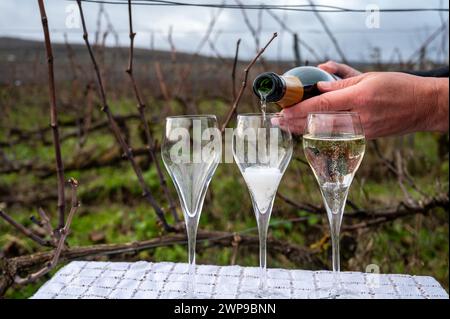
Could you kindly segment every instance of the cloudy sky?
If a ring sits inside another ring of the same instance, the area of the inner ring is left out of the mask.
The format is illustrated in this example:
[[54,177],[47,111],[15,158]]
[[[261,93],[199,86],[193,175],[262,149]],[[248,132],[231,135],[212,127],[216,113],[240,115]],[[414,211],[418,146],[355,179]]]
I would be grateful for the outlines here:
[[[370,61],[373,55],[373,47],[380,47],[383,60],[390,60],[398,47],[404,59],[409,58],[427,37],[437,29],[443,21],[448,21],[448,12],[404,12],[400,13],[380,13],[380,28],[366,28],[367,13],[321,13],[324,19],[335,34],[348,60]],[[169,29],[173,30],[173,41],[178,51],[194,52],[205,32],[213,14],[218,14],[218,9],[190,7],[169,7],[135,6],[133,12],[137,46],[148,48],[153,44],[156,49],[169,49],[168,37]],[[0,36],[10,36],[33,39],[42,39],[39,12],[36,0],[0,0]],[[226,9],[219,13],[211,38],[222,56],[233,56],[236,39],[242,38],[241,57],[248,57],[255,53],[255,44],[240,10]],[[338,58],[336,50],[315,15],[310,12],[274,11],[277,15],[322,57]],[[45,0],[53,41],[63,41],[63,36],[66,32],[70,42],[82,42],[81,29],[76,26],[78,20],[71,15],[76,7],[74,1],[62,0]],[[384,9],[393,8],[448,8],[448,1],[438,0],[423,1],[419,0],[359,0],[315,0],[315,4],[341,6],[346,8],[363,9],[370,4],[375,4]],[[292,35],[281,30],[280,25],[266,12],[262,12],[262,21],[261,42],[264,43],[275,30],[282,33],[266,54],[270,58],[293,59]],[[128,19],[126,6],[105,4],[105,8],[119,36],[119,42],[123,45],[128,45]],[[438,36],[429,49],[429,57],[448,62],[448,41],[445,45],[446,55],[441,50],[443,37]],[[95,29],[99,4],[84,3],[85,13],[92,40]],[[278,0],[265,3],[282,5],[295,4],[308,4],[307,0],[300,1]],[[181,2],[214,3],[223,4],[224,0],[180,0]],[[257,25],[257,11],[249,10],[248,15],[253,25]],[[202,48],[201,54],[215,55],[208,43]],[[265,1],[244,1],[245,4],[259,4]],[[114,45],[114,40],[111,35],[107,40],[108,45]],[[302,52],[307,59],[312,57],[303,47]],[[226,4],[236,4],[235,0],[226,0]],[[102,29],[106,27],[105,19],[102,19]],[[448,38],[448,22],[446,35]]]

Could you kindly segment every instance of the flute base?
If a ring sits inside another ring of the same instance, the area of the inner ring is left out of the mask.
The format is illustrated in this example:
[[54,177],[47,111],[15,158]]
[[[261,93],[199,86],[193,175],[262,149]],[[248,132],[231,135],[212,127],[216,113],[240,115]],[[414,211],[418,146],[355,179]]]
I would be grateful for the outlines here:
[[289,299],[290,295],[282,293],[282,292],[271,290],[263,290],[255,288],[256,289],[246,289],[240,290],[238,294],[238,298],[253,299]]
[[336,288],[331,287],[327,288],[322,288],[316,289],[312,291],[308,294],[308,299],[361,299],[361,295],[358,292],[354,291],[344,288]]
[[181,299],[204,299],[204,296],[202,296],[192,292],[186,292],[184,293],[177,298]]

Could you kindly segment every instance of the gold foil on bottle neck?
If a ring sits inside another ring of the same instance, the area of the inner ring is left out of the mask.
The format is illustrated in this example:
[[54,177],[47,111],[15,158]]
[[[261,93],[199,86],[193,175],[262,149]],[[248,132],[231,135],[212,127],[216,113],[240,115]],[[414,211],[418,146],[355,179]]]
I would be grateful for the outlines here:
[[282,99],[277,102],[282,108],[286,108],[294,105],[302,101],[304,93],[303,85],[299,78],[292,76],[282,76],[285,83],[285,91]]

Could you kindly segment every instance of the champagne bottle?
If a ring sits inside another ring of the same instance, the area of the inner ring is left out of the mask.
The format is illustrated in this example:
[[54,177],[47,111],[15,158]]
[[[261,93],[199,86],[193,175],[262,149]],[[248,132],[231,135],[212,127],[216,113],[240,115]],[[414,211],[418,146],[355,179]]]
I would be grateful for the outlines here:
[[253,83],[253,92],[264,102],[275,102],[283,108],[286,108],[294,105],[308,98],[321,94],[317,87],[317,82],[322,81],[334,81],[340,79],[340,78],[319,68],[310,66],[303,66],[294,68],[281,75],[271,72],[266,72],[261,74],[256,77]]

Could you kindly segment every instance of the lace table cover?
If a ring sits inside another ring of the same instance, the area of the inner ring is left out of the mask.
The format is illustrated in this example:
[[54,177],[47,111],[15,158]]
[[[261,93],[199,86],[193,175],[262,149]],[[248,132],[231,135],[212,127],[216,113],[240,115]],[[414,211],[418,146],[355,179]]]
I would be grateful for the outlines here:
[[[65,266],[55,274],[51,280],[44,284],[32,298],[38,299],[57,298],[100,298],[104,299],[137,298],[141,299],[156,298],[180,298],[185,292],[188,278],[187,274],[188,264],[165,262],[158,263],[142,262],[129,263],[123,262],[96,262],[74,261]],[[344,287],[359,292],[360,298],[417,298],[421,299],[438,298],[449,298],[447,293],[434,278],[426,276],[396,275],[390,274],[375,274],[356,272],[342,272],[341,281]],[[252,298],[253,296],[245,293],[258,285],[259,271],[258,267],[198,265],[196,269],[196,293],[203,298],[221,298],[225,299]],[[284,295],[294,299],[299,298],[307,298],[312,290],[322,287],[328,287],[333,278],[331,271],[315,271],[276,269],[268,269],[268,289],[276,296]]]

